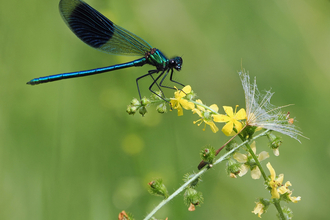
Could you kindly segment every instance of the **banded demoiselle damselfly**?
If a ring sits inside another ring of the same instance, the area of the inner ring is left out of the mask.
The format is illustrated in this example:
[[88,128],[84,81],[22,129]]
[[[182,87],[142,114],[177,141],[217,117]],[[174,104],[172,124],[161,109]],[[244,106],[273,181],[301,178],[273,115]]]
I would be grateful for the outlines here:
[[[165,78],[170,72],[170,81],[183,86],[183,84],[173,80],[173,69],[180,71],[182,66],[182,58],[178,56],[174,58],[169,59],[159,50],[150,46],[146,41],[125,29],[115,24],[99,12],[83,1],[81,0],[61,0],[59,4],[60,13],[66,24],[77,37],[90,46],[103,52],[116,55],[136,55],[143,56],[142,58],[128,62],[100,68],[59,74],[31,79],[27,84],[34,85],[65,79],[92,75],[130,67],[136,67],[148,64],[157,68],[148,71],[148,73],[136,78],[136,82],[140,99],[141,97],[138,81],[147,76],[151,76],[153,81],[149,88],[150,91],[156,94],[151,88],[156,84],[161,91],[160,87],[169,88],[173,89],[174,88],[162,85]],[[152,75],[157,73],[160,73],[156,78]]]

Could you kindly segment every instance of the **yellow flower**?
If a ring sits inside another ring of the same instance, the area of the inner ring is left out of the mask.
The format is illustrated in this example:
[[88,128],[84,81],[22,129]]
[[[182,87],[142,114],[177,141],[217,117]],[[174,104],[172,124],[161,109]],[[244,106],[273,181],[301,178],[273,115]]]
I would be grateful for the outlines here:
[[256,206],[252,212],[252,213],[257,214],[258,214],[258,217],[261,218],[261,214],[265,213],[264,212],[264,208],[265,206],[260,202],[256,202]]
[[[203,130],[205,131],[206,124],[208,124],[213,132],[215,133],[219,130],[214,123],[212,119],[212,114],[213,116],[212,111],[209,110],[199,105],[196,106],[198,107],[192,110],[193,113],[196,113],[202,118],[194,122],[195,125],[197,122],[201,122],[197,125],[200,126],[204,121],[205,123],[205,125]],[[213,112],[217,112],[218,110],[218,106],[215,104],[214,104],[209,107],[210,108],[214,111]],[[203,104],[201,100],[197,99],[196,102]]]
[[171,100],[170,102],[173,109],[177,109],[178,111],[178,116],[179,116],[183,115],[183,111],[182,107],[186,109],[186,110],[190,110],[194,109],[195,104],[190,102],[186,99],[183,98],[187,95],[187,94],[191,92],[191,87],[188,85],[181,90],[177,90],[174,94],[175,94],[175,98],[171,98]]
[[281,186],[282,186],[282,183],[284,178],[284,174],[280,174],[278,178],[276,178],[276,174],[274,169],[273,168],[270,163],[266,163],[268,164],[266,165],[269,170],[271,175],[271,179],[268,184],[271,188],[271,192],[272,198],[271,196],[272,200],[274,198],[279,199],[280,197],[279,191],[281,194],[287,192],[281,187],[280,190],[276,189]]
[[300,196],[296,197],[292,197],[291,194],[292,196],[292,191],[287,188],[290,186],[291,186],[293,185],[289,182],[291,181],[287,181],[284,185],[285,186],[281,186],[278,190],[281,194],[283,194],[287,193],[288,198],[292,201],[290,202],[296,203],[301,200],[301,197]]
[[[259,179],[261,175],[261,172],[259,168],[256,164],[253,158],[249,152],[246,156],[246,154],[243,154],[236,152],[233,156],[235,160],[236,160],[240,163],[242,163],[240,170],[239,176],[241,176],[245,175],[248,171],[250,168],[251,170],[251,175],[252,179]],[[260,163],[263,160],[267,159],[269,156],[268,152],[264,151],[260,152],[262,153],[256,155]],[[251,144],[251,148],[254,153],[255,155],[256,153],[256,148],[255,141]]]
[[278,178],[276,178],[276,174],[274,169],[273,168],[269,162],[267,165],[267,167],[271,174],[271,179],[269,182],[269,186],[271,187],[271,191],[272,199],[274,198],[278,199],[280,198],[280,194],[286,194],[287,198],[288,199],[294,203],[296,203],[301,200],[301,198],[300,196],[296,197],[292,197],[292,191],[288,189],[289,185],[290,187],[291,185],[290,181],[287,181],[283,186],[282,184],[284,177],[283,173],[282,175],[281,173]]
[[243,127],[242,123],[237,120],[241,120],[246,119],[246,113],[244,109],[242,108],[237,112],[236,112],[238,105],[237,105],[235,109],[235,112],[233,112],[233,108],[228,106],[223,106],[224,110],[226,113],[226,115],[218,114],[220,115],[215,115],[213,116],[213,120],[216,122],[226,122],[226,125],[222,128],[222,132],[227,136],[234,135],[233,131],[234,125],[238,133],[242,128]]

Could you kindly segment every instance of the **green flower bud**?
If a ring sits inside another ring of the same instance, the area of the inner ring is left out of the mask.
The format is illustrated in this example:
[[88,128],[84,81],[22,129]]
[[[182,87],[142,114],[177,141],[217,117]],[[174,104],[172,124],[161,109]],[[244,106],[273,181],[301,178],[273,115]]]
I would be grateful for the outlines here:
[[134,98],[131,102],[132,107],[133,106],[137,106],[137,107],[141,105],[140,101],[138,99]]
[[232,177],[236,177],[236,175],[238,175],[240,171],[241,163],[238,162],[232,158],[230,158],[227,160],[226,167],[227,174],[231,176]]
[[169,195],[165,185],[163,183],[162,179],[159,179],[149,182],[149,190],[148,190],[151,194],[159,196],[164,196],[162,197],[167,198]]
[[144,97],[141,99],[141,105],[144,106],[145,106],[151,103],[151,102],[148,98]]
[[282,143],[281,137],[277,136],[270,132],[269,131],[266,135],[269,140],[269,147],[272,149],[275,156],[279,156],[279,149],[278,149],[279,147]]
[[192,204],[196,206],[203,202],[203,200],[202,193],[192,188],[187,188],[184,194],[184,201],[187,206],[191,206],[189,205]]
[[158,113],[166,113],[167,109],[167,107],[165,103],[161,103],[163,104],[158,105],[156,109]]
[[145,106],[143,106],[139,108],[139,112],[143,117],[147,112],[147,110]]
[[215,149],[211,146],[207,146],[207,147],[203,149],[200,153],[201,159],[206,162],[212,164],[214,160],[215,156]]
[[277,136],[270,132],[266,134],[269,140],[269,145],[271,149],[276,149],[282,144],[281,137]]
[[160,91],[155,91],[156,94],[153,93],[151,96],[151,99],[154,100],[162,100],[161,96],[162,98],[162,92]]
[[136,106],[128,105],[127,108],[126,112],[130,115],[134,115],[136,113],[137,107]]

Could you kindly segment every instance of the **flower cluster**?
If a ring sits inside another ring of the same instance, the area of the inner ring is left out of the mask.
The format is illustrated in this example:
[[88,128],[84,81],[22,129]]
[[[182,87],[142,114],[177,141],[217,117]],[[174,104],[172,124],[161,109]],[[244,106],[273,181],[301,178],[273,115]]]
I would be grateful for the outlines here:
[[[293,185],[288,181],[283,185],[282,183],[284,178],[284,177],[283,173],[278,176],[277,177],[274,168],[272,167],[270,163],[267,163],[267,167],[270,173],[270,177],[266,183],[271,194],[271,200],[261,198],[257,203],[256,201],[256,205],[252,213],[257,214],[260,219],[261,215],[267,210],[268,206],[272,203],[276,203],[281,200],[288,202],[291,202],[296,203],[301,200],[300,196],[296,197],[292,196],[292,192],[288,187]],[[281,208],[282,213],[283,211],[283,215],[290,216],[292,216],[292,212],[289,208],[285,207]],[[292,218],[287,218],[290,219]]]
[[288,187],[293,185],[288,181],[283,185],[282,183],[284,178],[284,174],[280,174],[277,178],[276,175],[275,171],[269,162],[268,164],[266,165],[270,173],[270,179],[268,183],[268,184],[271,189],[271,193],[272,197],[270,198],[280,199],[280,194],[284,195],[285,196],[287,201],[292,201],[290,202],[296,203],[301,200],[301,197],[300,196],[296,197],[292,197],[292,191],[289,190]]
[[[256,83],[256,78],[252,84],[249,76],[243,69],[239,74],[243,88],[245,97],[245,108],[223,106],[223,114],[219,113],[219,107],[215,103],[209,106],[203,103],[201,99],[196,99],[196,95],[189,85],[181,89],[175,88],[174,97],[169,99],[155,96],[151,100],[144,99],[140,101],[133,100],[127,111],[130,115],[138,111],[143,115],[146,113],[146,106],[151,103],[160,103],[157,108],[158,112],[162,113],[166,112],[166,107],[169,103],[171,110],[178,110],[178,117],[183,115],[184,109],[196,114],[199,118],[192,123],[199,125],[205,124],[203,129],[205,132],[207,124],[210,127],[212,132],[217,133],[219,130],[216,123],[225,123],[221,130],[226,136],[233,136],[220,148],[216,151],[213,147],[208,146],[201,151],[201,162],[197,169],[201,170],[206,164],[208,170],[220,161],[215,158],[222,149],[226,150],[227,154],[223,155],[227,163],[226,168],[228,175],[233,178],[242,177],[250,170],[252,179],[258,179],[262,176],[265,181],[265,184],[270,193],[270,199],[259,198],[252,213],[256,214],[261,218],[262,213],[265,213],[270,204],[274,204],[278,211],[281,219],[287,219],[283,216],[292,216],[292,211],[288,208],[279,206],[281,201],[296,203],[301,200],[300,196],[296,197],[292,196],[293,191],[288,188],[291,186],[290,180],[283,184],[284,174],[277,175],[269,162],[266,166],[271,174],[268,177],[266,174],[260,162],[269,158],[269,152],[263,151],[257,154],[255,139],[263,136],[268,138],[270,148],[273,152],[275,156],[279,156],[279,149],[283,140],[272,132],[275,131],[291,137],[299,141],[298,137],[304,137],[294,124],[294,119],[290,117],[290,113],[281,112],[283,108],[290,105],[278,107],[273,106],[270,101],[274,93],[267,91],[264,93],[260,93]],[[184,199],[185,203],[189,206],[188,210],[193,211],[203,200],[202,193],[195,189],[200,182],[199,175],[194,173],[185,175],[185,182],[193,181],[185,188]],[[165,198],[169,197],[165,186],[161,180],[157,180],[149,183],[151,193]],[[234,139],[237,135],[242,141],[241,147],[237,145]],[[262,129],[266,130],[256,136],[253,134]],[[238,152],[240,147],[246,151],[243,153]]]
[[[281,109],[290,105],[278,107],[273,106],[270,102],[273,93],[267,90],[264,95],[259,92],[255,79],[252,85],[249,76],[244,70],[239,73],[245,96],[245,110],[243,107],[237,112],[238,105],[235,106],[235,112],[231,106],[223,106],[225,114],[219,114],[218,112],[219,108],[215,103],[210,106],[205,105],[200,99],[194,100],[196,96],[189,85],[175,92],[175,97],[170,100],[172,108],[178,110],[178,116],[183,116],[183,109],[190,110],[201,118],[193,122],[199,126],[204,122],[205,124],[203,130],[205,130],[206,124],[210,126],[211,130],[215,133],[219,130],[215,123],[226,123],[221,130],[226,136],[232,136],[241,132],[245,127],[252,128],[252,133],[246,135],[253,135],[254,132],[263,128],[281,133],[289,136],[299,141],[298,136],[303,136],[301,131],[298,130],[293,123],[294,119],[289,117],[289,113],[282,112]],[[279,155],[278,147],[282,141],[279,140],[274,140],[272,146],[275,155]]]
[[[261,175],[261,172],[255,161],[250,153],[246,154],[242,154],[238,152],[236,152],[233,156],[235,160],[242,164],[240,168],[239,176],[241,176],[245,175],[248,171],[249,170],[251,170],[251,175],[252,179],[259,179]],[[256,155],[258,159],[259,162],[264,160],[268,158],[269,156],[268,152],[264,151],[263,150],[260,154]],[[256,147],[255,140],[250,146],[254,154],[256,154]]]
[[226,114],[219,114],[218,112],[219,108],[215,103],[210,106],[205,105],[200,99],[194,100],[192,99],[196,96],[191,89],[192,88],[188,85],[181,90],[177,90],[174,95],[170,102],[173,109],[178,109],[178,116],[183,116],[183,109],[190,110],[195,114],[196,114],[201,118],[193,122],[199,126],[204,122],[205,124],[203,130],[205,130],[206,125],[209,125],[211,129],[214,133],[218,132],[218,128],[214,122],[225,123],[227,124],[222,128],[222,132],[228,136],[231,136],[241,131],[243,127],[243,123],[241,121],[246,119],[246,114],[244,109],[240,109],[237,113],[236,111],[238,106],[236,106],[235,113],[232,107],[227,106],[223,106],[224,110]]

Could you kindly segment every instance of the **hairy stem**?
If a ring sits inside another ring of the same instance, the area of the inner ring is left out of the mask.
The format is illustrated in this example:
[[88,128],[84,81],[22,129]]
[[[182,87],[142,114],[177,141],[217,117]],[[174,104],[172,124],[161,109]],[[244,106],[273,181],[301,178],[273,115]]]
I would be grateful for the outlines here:
[[[144,219],[144,220],[148,220],[149,219],[159,210],[166,204],[175,197],[179,194],[192,182],[208,170],[210,169],[207,167],[205,167],[197,173],[190,179],[179,188],[172,194],[157,205]],[[236,150],[247,143],[265,135],[269,130],[267,130],[265,131],[251,139],[252,140],[247,140],[243,142],[234,148],[223,155],[212,164],[215,165],[223,161],[231,154]]]

